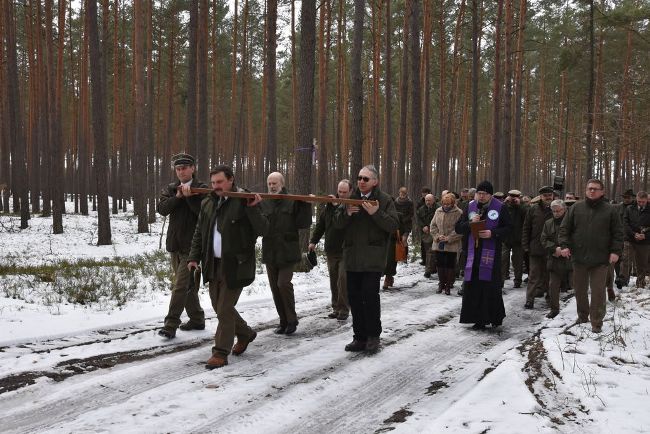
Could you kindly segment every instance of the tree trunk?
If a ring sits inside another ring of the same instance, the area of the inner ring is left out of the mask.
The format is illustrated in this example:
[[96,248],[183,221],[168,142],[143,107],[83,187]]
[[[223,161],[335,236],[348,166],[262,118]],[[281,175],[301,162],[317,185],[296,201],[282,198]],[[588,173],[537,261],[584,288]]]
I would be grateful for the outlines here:
[[265,145],[266,151],[266,166],[269,173],[274,172],[278,170],[277,139],[277,122],[276,77],[276,64],[277,34],[278,0],[267,0],[266,30],[265,65],[264,75],[266,87],[266,141]]
[[198,49],[197,45],[198,39],[199,15],[199,0],[189,0],[189,18],[188,37],[189,47],[187,59],[188,64],[187,83],[186,131],[186,144],[185,151],[194,154],[195,158],[198,158],[197,152],[197,139],[196,135],[197,131],[197,53]]
[[392,32],[391,0],[385,0],[386,8],[385,56],[385,96],[384,119],[384,169],[382,175],[384,179],[384,187],[389,191],[394,191],[393,164],[394,160],[393,149],[392,126]]
[[595,79],[594,74],[594,65],[595,61],[594,50],[594,5],[593,0],[589,0],[589,57],[590,61],[589,66],[589,84],[587,98],[587,124],[585,134],[585,159],[586,163],[585,168],[585,179],[587,180],[591,178],[593,174],[594,161],[593,150],[593,134],[592,134],[594,118],[593,107],[594,101],[594,83]]
[[501,37],[501,24],[503,12],[503,4],[504,0],[498,0],[495,30],[495,60],[492,99],[493,103],[492,149],[489,150],[492,159],[490,178],[497,189],[505,188],[501,183],[500,175],[501,171],[501,120],[501,104],[502,106],[501,95],[502,86],[501,63],[502,48]]
[[411,138],[412,144],[410,190],[412,192],[419,191],[422,185],[422,111],[420,77],[419,73],[420,63],[420,34],[421,4],[420,0],[411,0],[410,34],[411,34],[411,109]]
[[133,173],[134,185],[133,192],[135,213],[138,219],[138,233],[148,233],[146,185],[146,169],[143,170],[146,161],[144,145],[146,136],[145,125],[145,100],[144,77],[144,42],[145,22],[143,6],[143,0],[134,0],[134,61],[133,74],[134,96],[135,122],[134,126],[135,134],[133,146],[134,156],[133,163],[136,169]]
[[196,56],[197,72],[196,88],[197,96],[197,121],[195,126],[196,130],[196,148],[197,166],[197,172],[206,177],[210,170],[210,164],[208,152],[208,43],[208,21],[210,12],[208,5],[208,0],[200,0],[200,7],[198,17],[199,21],[198,26],[197,57]]
[[504,43],[505,66],[504,75],[505,84],[504,103],[503,128],[500,163],[501,165],[501,176],[500,183],[503,189],[507,190],[511,184],[511,178],[510,174],[512,169],[510,162],[512,139],[512,87],[513,73],[512,34],[513,8],[512,0],[506,0]]
[[409,17],[411,13],[411,2],[407,1],[405,7],[403,30],[402,57],[401,62],[400,85],[400,114],[398,138],[397,175],[397,183],[396,187],[404,186],[406,182],[406,172],[407,168],[406,159],[407,135],[408,102],[409,60]]
[[365,0],[354,0],[354,7],[353,36],[353,42],[351,54],[351,69],[350,82],[352,122],[351,127],[351,174],[356,176],[363,165],[362,160],[363,134],[363,78],[361,72],[361,63],[363,39],[363,32],[365,9]]
[[477,186],[478,148],[478,129],[479,109],[478,105],[479,79],[480,69],[479,71],[480,48],[480,19],[479,0],[472,0],[472,120],[471,124],[470,161],[470,186]]
[[29,206],[28,182],[25,153],[26,145],[24,135],[20,95],[18,83],[19,83],[17,60],[16,30],[14,18],[14,5],[12,0],[4,0],[2,7],[4,18],[4,23],[6,47],[6,56],[7,74],[5,83],[7,87],[6,91],[9,123],[9,138],[12,149],[11,153],[12,159],[12,174],[14,174],[11,185],[14,196],[18,198],[18,209],[14,208],[14,212],[20,212],[21,218],[20,228],[25,230],[28,226],[28,221],[30,217]]
[[106,149],[104,79],[101,74],[101,67],[102,63],[97,23],[97,5],[96,0],[87,0],[88,30],[90,41],[90,63],[92,94],[92,111],[95,151],[93,160],[96,179],[97,193],[98,228],[98,245],[112,245],[111,238],[110,216],[108,201],[108,157]]
[[519,13],[519,23],[517,35],[517,57],[514,82],[515,88],[515,93],[514,102],[515,106],[514,113],[514,160],[515,176],[511,183],[520,188],[523,182],[522,151],[522,111],[523,81],[524,55],[523,47],[526,19],[527,0],[520,0]]

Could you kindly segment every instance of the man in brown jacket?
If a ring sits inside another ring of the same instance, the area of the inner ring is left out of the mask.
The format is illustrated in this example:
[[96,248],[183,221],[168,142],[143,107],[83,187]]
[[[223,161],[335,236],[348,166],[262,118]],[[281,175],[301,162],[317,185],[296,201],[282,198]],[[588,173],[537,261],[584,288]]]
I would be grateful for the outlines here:
[[540,200],[529,208],[524,221],[522,236],[522,245],[524,252],[528,252],[529,256],[529,272],[526,297],[525,309],[532,309],[534,306],[534,297],[543,297],[548,291],[549,276],[546,265],[547,259],[547,253],[541,243],[540,238],[544,224],[552,215],[550,205],[553,199],[553,191],[552,187],[546,186],[539,189]]
[[[558,240],[562,249],[560,254],[564,257],[570,257],[573,264],[573,274],[578,317],[577,323],[591,322],[593,333],[601,333],[603,322],[606,311],[606,280],[609,266],[618,261],[623,249],[624,230],[618,211],[604,199],[604,187],[602,181],[593,179],[588,181],[586,188],[586,200],[578,202],[569,209],[560,227]],[[591,286],[591,303],[588,295]]]
[[[184,331],[193,330],[203,330],[205,326],[205,316],[198,297],[198,285],[193,282],[191,274],[186,265],[191,243],[201,204],[204,195],[195,195],[191,193],[190,188],[195,187],[206,188],[207,185],[195,179],[195,158],[188,154],[183,153],[172,156],[172,162],[176,174],[177,180],[163,189],[157,206],[157,212],[163,216],[169,216],[169,222],[166,240],[166,249],[171,255],[171,264],[173,273],[172,282],[172,290],[168,312],[164,322],[164,326],[157,334],[170,339],[175,337],[177,327]],[[180,316],[185,309],[189,318],[187,322],[181,324]]]

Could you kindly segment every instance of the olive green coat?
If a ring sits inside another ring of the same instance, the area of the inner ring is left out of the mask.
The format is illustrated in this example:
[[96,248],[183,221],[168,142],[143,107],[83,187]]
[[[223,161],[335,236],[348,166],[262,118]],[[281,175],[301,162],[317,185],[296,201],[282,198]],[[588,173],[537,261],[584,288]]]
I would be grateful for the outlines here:
[[[214,277],[214,260],[213,243],[215,220],[222,239],[222,263],[226,281],[228,287],[233,289],[245,287],[254,281],[256,273],[255,245],[257,237],[265,235],[268,230],[268,221],[262,213],[259,205],[252,207],[246,206],[246,199],[228,198],[218,207],[219,196],[211,192],[202,202],[198,220],[192,241],[192,246],[188,257],[188,261],[202,262],[202,271],[204,282],[210,282]],[[232,191],[245,191],[234,187]]]
[[570,260],[567,258],[554,256],[557,247],[560,247],[558,239],[559,235],[559,230],[563,219],[550,218],[545,223],[540,238],[541,243],[548,253],[547,267],[548,271],[561,272],[571,271],[572,267]]
[[[169,216],[169,220],[166,239],[166,251],[187,254],[190,249],[195,226],[197,222],[202,200],[206,197],[204,194],[187,197],[176,198],[177,189],[180,184],[180,180],[170,184],[162,190],[159,201],[157,205],[157,212],[163,216]],[[191,187],[207,188],[207,185],[195,179],[191,182]]]
[[[362,208],[359,212],[349,216],[345,205],[339,206],[335,212],[334,223],[336,227],[345,228],[345,236],[343,250],[346,271],[357,272],[376,272],[383,273],[387,262],[388,250],[390,245],[389,236],[399,228],[399,218],[392,198],[375,187],[368,198],[379,201],[379,209],[371,216]],[[354,189],[351,199],[360,199],[361,195],[358,189]]]
[[573,206],[569,208],[560,228],[558,240],[561,247],[570,249],[572,262],[590,267],[609,264],[609,255],[613,253],[621,256],[623,248],[624,232],[618,211],[615,207],[602,200],[590,204],[585,200],[576,202]]
[[[301,262],[301,251],[299,243],[299,229],[309,229],[312,222],[311,205],[305,201],[275,200],[264,200],[260,205],[262,212],[269,222],[269,230],[262,240],[262,262],[280,268]],[[283,188],[280,194],[287,194],[287,190]]]

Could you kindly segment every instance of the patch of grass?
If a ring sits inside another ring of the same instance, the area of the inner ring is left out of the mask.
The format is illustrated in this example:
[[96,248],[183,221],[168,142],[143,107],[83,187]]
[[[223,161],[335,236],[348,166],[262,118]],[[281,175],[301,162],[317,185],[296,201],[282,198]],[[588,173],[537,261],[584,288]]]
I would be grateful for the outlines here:
[[27,293],[38,296],[48,305],[54,305],[60,303],[70,303],[84,305],[109,302],[121,307],[136,296],[138,287],[144,285],[153,290],[164,290],[169,286],[171,275],[167,254],[161,250],[156,252],[133,256],[98,259],[63,260],[51,263],[32,266],[23,264],[15,258],[6,258],[0,264],[0,279],[3,296],[27,300]]

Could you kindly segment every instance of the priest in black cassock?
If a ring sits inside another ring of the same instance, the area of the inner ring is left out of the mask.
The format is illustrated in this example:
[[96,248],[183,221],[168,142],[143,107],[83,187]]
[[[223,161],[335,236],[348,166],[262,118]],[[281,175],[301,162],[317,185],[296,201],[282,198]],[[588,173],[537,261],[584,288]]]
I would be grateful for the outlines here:
[[[460,323],[474,323],[472,328],[476,330],[483,330],[487,324],[491,324],[493,328],[501,325],[505,314],[505,310],[502,295],[501,254],[502,241],[506,238],[511,230],[511,222],[507,211],[501,202],[493,198],[493,185],[488,181],[483,181],[477,187],[475,199],[470,202],[462,217],[456,224],[455,231],[460,234],[469,234],[467,257],[464,274],[465,289],[463,294]],[[474,235],[470,229],[473,224],[479,225],[481,229]]]

